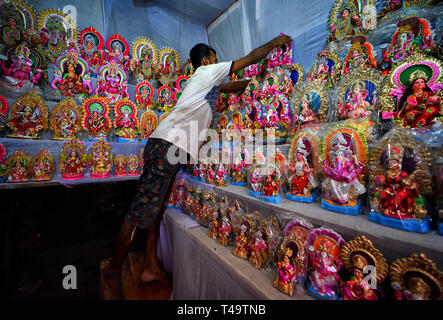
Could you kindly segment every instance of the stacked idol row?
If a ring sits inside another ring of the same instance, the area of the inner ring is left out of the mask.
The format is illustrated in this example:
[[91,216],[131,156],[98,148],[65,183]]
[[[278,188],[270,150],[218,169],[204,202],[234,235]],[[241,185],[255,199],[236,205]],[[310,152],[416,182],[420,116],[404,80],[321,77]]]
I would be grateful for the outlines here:
[[229,182],[234,185],[248,186],[250,196],[272,203],[280,203],[282,192],[290,201],[309,203],[316,201],[321,197],[321,206],[328,210],[349,215],[360,215],[367,204],[371,211],[368,217],[374,221],[392,227],[417,232],[427,232],[431,230],[432,217],[442,212],[443,179],[441,173],[443,162],[443,148],[433,148],[431,144],[441,142],[441,133],[418,133],[411,129],[393,128],[380,139],[368,145],[369,132],[363,132],[352,120],[301,129],[292,137],[288,158],[277,149],[268,149],[268,159],[258,149],[251,157],[247,148],[240,148],[231,156],[231,147],[222,149],[221,154],[212,155],[207,159],[200,159],[193,169],[193,179],[220,187],[224,186]]
[[414,253],[409,256],[395,260],[389,265],[381,252],[363,235],[346,242],[341,235],[333,230],[322,227],[316,228],[305,219],[283,218],[279,223],[275,216],[264,219],[257,210],[249,214],[237,200],[230,201],[225,196],[217,202],[214,192],[193,185],[181,179],[177,179],[168,202],[168,207],[177,209],[190,216],[208,229],[208,236],[222,245],[233,247],[232,253],[237,257],[247,260],[258,269],[271,270],[276,274],[273,282],[273,286],[292,297],[298,290],[306,287],[310,295],[318,299],[369,300],[387,299],[408,300],[443,300],[443,272],[438,269],[435,264],[423,254]]
[[[148,108],[138,118],[139,110],[143,109],[140,104],[136,104],[127,98],[121,99],[111,107],[105,98],[97,96],[86,98],[79,107],[76,101],[71,98],[67,98],[58,103],[51,112],[43,99],[34,91],[23,96],[15,101],[9,111],[7,100],[0,96],[1,107],[0,112],[0,130],[10,129],[7,137],[35,139],[42,137],[42,133],[48,130],[53,132],[53,140],[65,140],[76,139],[81,131],[85,131],[90,139],[105,139],[112,131],[118,137],[118,142],[137,141],[140,133],[140,140],[145,141],[156,128],[160,122],[168,116],[172,104],[164,100],[159,100],[158,107],[162,109],[163,113],[156,113],[154,109]],[[111,109],[113,113],[113,120],[111,116]]]
[[[58,171],[61,176],[61,180],[75,180],[84,179],[87,166],[89,166],[91,179],[106,178],[111,177],[111,172],[114,167],[113,176],[117,177],[130,176],[138,176],[143,168],[142,149],[138,155],[131,154],[127,157],[122,154],[112,154],[111,147],[105,140],[99,140],[92,144],[90,153],[87,153],[85,146],[82,142],[75,140],[65,142],[58,157]],[[14,183],[18,182],[35,181],[45,181],[52,180],[56,171],[54,158],[48,150],[40,150],[33,158],[26,152],[20,149],[16,150],[13,154],[7,157],[7,151],[0,143],[0,182],[9,182]]]
[[[282,142],[301,129],[319,124],[349,119],[362,124],[361,129],[369,131],[375,137],[386,132],[393,126],[424,129],[431,131],[439,130],[443,116],[441,98],[443,86],[442,73],[443,43],[441,35],[443,4],[437,5],[431,1],[396,1],[395,9],[383,3],[376,6],[364,0],[337,0],[331,11],[329,23],[330,36],[323,50],[318,53],[310,70],[306,75],[301,65],[293,63],[290,47],[274,49],[266,59],[232,75],[232,80],[251,79],[247,89],[242,92],[221,95],[217,108],[221,113],[214,126],[221,136],[226,135],[228,140],[241,135],[252,135],[241,131],[245,129],[252,131],[272,128],[276,131],[274,141]],[[376,62],[377,51],[381,60]]]
[[[182,77],[188,78],[194,72],[189,61],[180,68],[180,57],[173,48],[165,47],[158,51],[153,42],[145,37],[137,37],[130,46],[120,34],[113,34],[105,43],[101,34],[93,27],[84,28],[78,35],[78,29],[71,17],[59,10],[47,9],[37,14],[25,1],[17,0],[13,1],[3,0],[0,4],[2,32],[0,38],[0,70],[2,95],[11,96],[21,95],[32,90],[45,92],[49,97],[68,96],[80,101],[95,94],[106,99],[111,105],[124,98],[130,98],[127,87],[130,73],[134,75],[136,83],[149,83],[148,81],[159,81],[163,87],[173,91],[175,84]],[[97,87],[93,88],[91,77],[97,77],[98,82]],[[168,99],[174,95],[172,91]],[[145,93],[145,98],[151,93]],[[143,95],[142,89],[138,94]]]

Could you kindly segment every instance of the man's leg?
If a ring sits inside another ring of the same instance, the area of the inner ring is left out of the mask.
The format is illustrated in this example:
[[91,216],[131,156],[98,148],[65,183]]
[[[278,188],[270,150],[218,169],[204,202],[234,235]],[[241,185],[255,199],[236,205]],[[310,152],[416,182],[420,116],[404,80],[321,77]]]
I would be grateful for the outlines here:
[[113,251],[113,255],[109,264],[102,270],[103,279],[108,290],[109,296],[103,297],[103,299],[108,300],[117,300],[123,298],[121,288],[121,281],[122,267],[133,239],[137,231],[137,229],[132,226],[125,220],[122,225]]

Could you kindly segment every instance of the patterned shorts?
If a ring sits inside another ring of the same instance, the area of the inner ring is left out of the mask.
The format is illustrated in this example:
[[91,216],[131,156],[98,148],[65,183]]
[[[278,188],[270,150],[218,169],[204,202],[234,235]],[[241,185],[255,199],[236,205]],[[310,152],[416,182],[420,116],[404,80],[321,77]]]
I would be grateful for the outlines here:
[[171,192],[176,175],[182,166],[180,163],[172,165],[167,159],[168,148],[172,145],[168,141],[153,138],[147,140],[143,155],[144,159],[144,164],[143,171],[137,183],[137,188],[135,196],[125,220],[134,227],[141,229],[147,229],[157,218],[161,218],[166,207],[170,192]]

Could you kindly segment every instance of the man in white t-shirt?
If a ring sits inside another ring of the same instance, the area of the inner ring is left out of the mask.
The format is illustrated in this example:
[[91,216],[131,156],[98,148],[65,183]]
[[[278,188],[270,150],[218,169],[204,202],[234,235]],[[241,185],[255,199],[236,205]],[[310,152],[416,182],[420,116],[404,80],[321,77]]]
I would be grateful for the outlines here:
[[160,221],[177,173],[181,167],[181,163],[172,163],[169,159],[188,155],[193,163],[197,163],[199,149],[207,137],[208,131],[220,92],[237,92],[245,89],[249,81],[238,81],[222,84],[226,77],[234,72],[241,70],[264,59],[274,48],[289,45],[292,40],[289,36],[282,35],[273,39],[264,45],[252,51],[245,57],[235,61],[218,63],[215,50],[204,44],[198,44],[190,51],[190,56],[195,72],[187,82],[179,99],[167,118],[163,120],[149,138],[144,149],[144,165],[142,174],[138,181],[136,194],[120,231],[110,264],[103,269],[103,285],[107,287],[104,292],[108,294],[104,299],[121,299],[121,272],[124,261],[137,229],[147,229],[146,249],[142,274],[139,279],[145,283],[156,280],[164,283],[168,282],[157,260],[156,247]]

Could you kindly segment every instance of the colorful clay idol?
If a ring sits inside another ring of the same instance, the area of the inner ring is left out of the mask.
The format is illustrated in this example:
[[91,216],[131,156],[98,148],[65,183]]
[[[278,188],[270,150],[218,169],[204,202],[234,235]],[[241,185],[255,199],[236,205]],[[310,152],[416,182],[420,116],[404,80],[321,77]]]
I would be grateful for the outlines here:
[[8,168],[8,164],[6,160],[6,151],[5,147],[1,144],[0,145],[0,183],[5,182],[7,178]]
[[368,155],[368,149],[366,139],[357,127],[351,124],[337,124],[329,130],[323,138],[321,149],[321,156],[323,160],[322,169],[325,178],[322,183],[323,193],[323,199],[320,205],[325,209],[345,214],[354,215],[360,214],[360,209],[361,201],[357,198],[366,192],[364,179],[364,175],[367,171]]
[[443,65],[441,61],[431,57],[416,53],[405,59],[389,72],[381,97],[381,108],[383,120],[393,118],[395,123],[402,127],[411,128],[429,127],[442,116],[441,109],[441,94],[443,87]]
[[330,36],[330,40],[333,41],[347,40],[351,39],[354,35],[365,33],[366,31],[365,27],[362,22],[362,11],[365,1],[363,0],[337,0],[332,8],[329,19]]
[[31,171],[31,160],[29,156],[24,151],[19,149],[14,152],[12,156],[8,160],[8,165],[9,169],[8,178],[8,182],[24,182],[29,181],[29,175]]
[[105,178],[110,177],[110,172],[112,168],[112,164],[113,156],[111,152],[111,149],[109,144],[103,140],[99,140],[93,144],[92,149],[90,165],[91,175],[91,179],[100,178]]
[[125,176],[127,175],[126,168],[126,166],[127,160],[125,156],[121,154],[118,154],[118,155],[114,157],[115,174],[116,177],[120,177]]
[[8,108],[8,103],[6,99],[2,96],[0,96],[0,133],[3,131],[6,125],[7,120]]
[[320,168],[318,160],[319,156],[319,147],[316,135],[311,130],[305,129],[306,130],[299,131],[292,139],[290,147],[290,161],[288,165],[288,175],[287,179],[288,191],[286,194],[286,198],[293,201],[309,203],[315,201],[318,195],[317,186],[319,185],[317,177]]
[[158,70],[157,61],[157,49],[153,42],[149,39],[142,37],[137,37],[133,42],[131,52],[132,52],[131,69],[136,75],[137,79],[143,81],[150,80],[156,78]]
[[131,176],[139,175],[140,174],[139,170],[140,164],[140,158],[135,155],[131,154],[128,158],[127,160],[128,166],[128,175]]
[[424,195],[432,192],[430,169],[431,158],[428,150],[423,144],[411,137],[411,133],[399,128],[395,128],[390,131],[376,144],[371,152],[369,174],[371,191],[371,211],[369,215],[370,220],[392,227],[415,232],[429,232],[429,218]]
[[70,17],[70,16],[58,10],[52,9],[47,9],[40,12],[38,22],[38,28],[41,32],[42,45],[46,60],[49,63],[54,63],[58,57],[64,53],[69,47],[71,42],[75,42],[77,39],[77,27],[74,21]]
[[156,107],[160,112],[165,113],[169,113],[172,109],[174,106],[176,102],[174,98],[174,94],[172,90],[169,86],[164,85],[157,90],[157,96]]
[[81,101],[90,95],[93,91],[92,85],[91,83],[88,64],[79,54],[75,48],[71,48],[67,53],[63,53],[57,57],[55,64],[54,77],[51,83],[52,88],[59,91],[62,96],[73,97]]
[[154,98],[154,90],[152,86],[146,81],[144,81],[139,83],[136,87],[136,100],[139,106],[139,108],[145,110],[150,109],[153,107],[154,103],[153,96]]
[[96,29],[92,27],[87,28],[83,29],[79,36],[79,44],[81,48],[81,54],[82,58],[86,60],[88,64],[90,69],[90,73],[94,75],[98,74],[100,67],[105,63],[104,50],[103,52],[104,41],[100,33]]
[[125,72],[123,68],[116,63],[113,59],[107,64],[102,66],[99,71],[98,76],[98,85],[95,91],[95,94],[106,99],[107,102],[112,106],[118,101],[123,98],[129,98],[129,95],[127,87],[127,77]]
[[158,118],[156,114],[151,110],[146,110],[142,115],[140,121],[140,140],[144,141],[147,140],[157,127],[158,125]]
[[333,51],[324,50],[319,52],[313,66],[310,71],[307,75],[307,80],[315,82],[324,84],[326,87],[330,88],[335,85],[338,79],[340,73],[341,67],[341,61],[337,54]]
[[117,141],[121,142],[136,141],[139,129],[138,119],[137,116],[138,112],[137,107],[133,102],[126,98],[120,100],[114,104],[114,130],[115,134],[119,137]]
[[130,67],[129,50],[129,46],[125,39],[119,34],[114,34],[107,40],[106,45],[106,52],[105,59],[109,62],[114,62],[124,73],[126,79],[126,72],[128,72]]
[[112,123],[109,115],[110,113],[110,107],[104,98],[101,98],[97,96],[94,96],[83,101],[82,105],[83,113],[83,119],[82,123],[83,127],[88,133],[90,139],[101,139],[106,138],[112,127]]
[[234,255],[242,259],[249,259],[251,241],[253,241],[255,233],[256,220],[253,215],[249,214],[242,217],[239,224],[239,231],[236,235],[235,240],[235,244],[233,254]]
[[389,271],[392,287],[395,291],[394,295],[396,300],[443,300],[443,272],[438,269],[435,263],[424,255],[415,253],[407,257],[401,258],[393,262],[390,266]]
[[252,165],[248,173],[248,177],[249,195],[253,197],[258,198],[260,199],[262,195],[264,179],[264,173],[266,166],[263,164],[255,163],[257,164]]
[[249,262],[255,267],[259,269],[263,268],[268,261],[270,255],[269,242],[269,234],[266,225],[262,222],[261,224],[256,226],[255,234],[253,239],[251,242],[249,250],[250,251]]
[[65,142],[62,151],[59,155],[59,170],[62,175],[62,179],[67,180],[72,180],[83,179],[84,175],[85,168],[88,161],[88,157],[89,156],[85,155],[83,143],[75,140]]
[[262,184],[263,184],[261,200],[268,202],[275,203],[281,203],[280,193],[283,173],[281,171],[276,165],[269,164],[264,168],[264,172]]
[[236,154],[233,160],[231,168],[231,173],[232,177],[231,184],[235,185],[244,186],[247,184],[248,170],[248,163],[249,159],[248,153],[246,149],[243,149]]
[[41,150],[32,160],[32,180],[37,181],[43,181],[51,179],[51,175],[54,170],[54,161],[53,157],[49,153],[49,152],[45,150]]
[[41,97],[35,93],[31,92],[16,100],[12,106],[9,116],[8,127],[13,131],[8,137],[19,138],[26,138],[30,139],[35,138],[39,138],[39,134],[41,130],[46,130],[48,127],[48,123],[49,111],[47,106]]
[[179,71],[181,66],[180,62],[180,58],[178,54],[174,49],[166,47],[161,49],[159,53],[159,58],[158,62],[159,66],[159,80],[162,85],[173,87]]
[[[352,274],[350,280],[342,281],[341,286],[341,292],[344,300],[378,300],[379,298],[376,292],[377,286],[381,284],[388,274],[388,265],[385,259],[379,250],[374,247],[371,241],[365,238],[365,236],[359,236],[343,244],[340,250],[340,257],[343,265],[348,273]],[[371,284],[366,279],[369,276]]]
[[351,41],[352,46],[348,51],[343,68],[341,72],[343,75],[351,73],[355,70],[361,67],[366,68],[377,68],[377,64],[374,57],[373,47],[371,43],[366,42],[366,37],[363,35],[358,35],[353,37]]
[[307,242],[307,245],[310,263],[313,269],[310,273],[309,278],[309,284],[308,293],[315,298],[325,300],[337,300],[339,297],[339,283],[340,279],[339,274],[342,264],[340,257],[340,249],[345,242],[341,236],[333,230],[325,228],[316,228],[310,232]]
[[299,85],[299,88],[293,106],[293,110],[295,126],[294,130],[297,132],[307,127],[315,127],[322,123],[326,122],[326,119],[328,111],[328,104],[326,88],[323,84],[309,81]]
[[206,190],[202,192],[201,199],[201,208],[199,216],[199,223],[203,226],[208,227],[212,217],[213,213],[216,209],[216,205],[215,194]]
[[82,112],[76,102],[71,98],[67,98],[58,104],[57,104],[52,111],[50,122],[51,128],[54,132],[54,135],[52,139],[59,140],[69,140],[76,139],[76,134],[81,130]]

